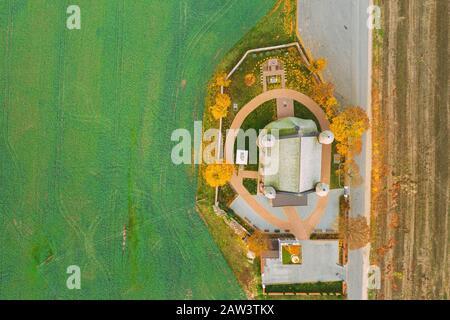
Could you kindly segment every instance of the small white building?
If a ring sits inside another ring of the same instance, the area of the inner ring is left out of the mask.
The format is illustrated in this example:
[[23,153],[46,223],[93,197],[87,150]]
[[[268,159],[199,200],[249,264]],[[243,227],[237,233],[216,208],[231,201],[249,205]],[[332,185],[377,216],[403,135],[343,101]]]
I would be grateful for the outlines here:
[[239,165],[247,165],[248,163],[248,151],[246,150],[237,150],[236,159],[236,164]]

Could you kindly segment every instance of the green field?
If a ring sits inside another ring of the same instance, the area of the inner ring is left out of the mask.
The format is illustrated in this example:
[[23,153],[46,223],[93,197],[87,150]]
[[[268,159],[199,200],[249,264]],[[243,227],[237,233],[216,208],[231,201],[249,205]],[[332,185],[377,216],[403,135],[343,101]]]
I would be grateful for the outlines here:
[[[73,2],[64,0],[1,0],[0,5],[0,165],[0,298],[120,299],[139,298],[178,299],[243,298],[243,292],[195,209],[196,167],[174,166],[170,161],[172,131],[177,128],[193,129],[193,121],[202,119],[206,84],[217,64],[231,47],[273,6],[275,0],[135,0],[77,0],[81,10],[81,30],[67,30],[66,25],[66,7]],[[70,265],[80,265],[82,274],[81,290],[68,290],[66,268]],[[127,230],[125,248],[123,244],[123,228]]]

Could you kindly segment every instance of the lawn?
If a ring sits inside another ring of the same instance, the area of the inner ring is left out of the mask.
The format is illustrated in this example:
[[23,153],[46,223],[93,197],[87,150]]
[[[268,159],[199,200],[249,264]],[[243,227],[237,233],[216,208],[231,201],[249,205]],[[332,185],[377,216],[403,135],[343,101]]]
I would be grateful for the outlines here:
[[248,190],[250,194],[255,195],[257,194],[258,185],[257,184],[257,180],[255,179],[248,179],[244,178],[243,180],[243,184],[246,189]]
[[[81,30],[68,30],[65,26],[67,1],[29,0],[5,0],[0,3],[0,100],[2,104],[0,122],[0,298],[79,299],[185,299],[243,298],[244,294],[230,268],[195,209],[196,167],[172,165],[170,135],[175,128],[193,128],[193,121],[203,117],[205,86],[216,65],[224,54],[273,7],[274,0],[244,1],[192,0],[143,1],[79,0],[82,19]],[[82,289],[70,291],[66,288],[67,267],[74,264],[81,267]]]

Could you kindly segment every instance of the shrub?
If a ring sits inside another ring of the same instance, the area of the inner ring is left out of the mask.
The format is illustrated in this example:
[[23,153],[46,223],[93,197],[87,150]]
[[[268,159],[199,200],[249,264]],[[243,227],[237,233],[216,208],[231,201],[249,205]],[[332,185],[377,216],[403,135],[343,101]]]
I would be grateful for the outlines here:
[[234,169],[231,164],[212,164],[207,166],[204,175],[206,181],[209,186],[214,187],[219,187],[225,185],[231,179]]
[[252,73],[250,73],[245,76],[244,81],[246,85],[246,86],[250,87],[254,85],[256,82],[256,76]]

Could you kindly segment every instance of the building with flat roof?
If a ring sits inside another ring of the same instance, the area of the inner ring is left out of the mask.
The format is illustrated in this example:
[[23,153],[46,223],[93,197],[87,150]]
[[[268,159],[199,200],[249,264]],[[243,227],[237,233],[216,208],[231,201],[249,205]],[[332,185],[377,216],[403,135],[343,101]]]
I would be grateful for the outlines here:
[[262,259],[262,281],[263,285],[289,284],[296,284],[322,282],[326,282],[345,281],[345,269],[342,263],[341,248],[339,240],[284,240],[279,239],[279,250],[268,252]]

